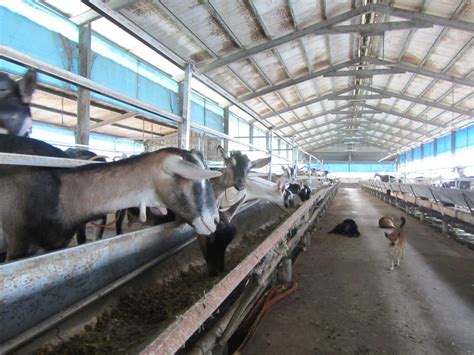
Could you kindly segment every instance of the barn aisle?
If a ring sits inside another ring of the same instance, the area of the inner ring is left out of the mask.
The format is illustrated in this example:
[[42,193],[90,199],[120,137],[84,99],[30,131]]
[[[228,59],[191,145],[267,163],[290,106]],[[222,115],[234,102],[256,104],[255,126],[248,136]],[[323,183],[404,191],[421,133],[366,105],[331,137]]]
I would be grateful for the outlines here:
[[[294,278],[299,284],[298,291],[280,303],[274,306],[261,322],[254,336],[244,350],[243,354],[310,354],[342,352],[420,354],[474,353],[474,252],[451,240],[445,238],[430,227],[422,225],[412,217],[407,218],[408,247],[400,268],[390,273],[387,243],[377,224],[379,217],[384,214],[396,216],[398,221],[403,212],[396,209],[357,188],[341,188],[318,231],[313,232],[311,245],[305,253],[301,253],[294,266]],[[362,235],[359,239],[326,234],[337,222],[352,217],[358,224]]]

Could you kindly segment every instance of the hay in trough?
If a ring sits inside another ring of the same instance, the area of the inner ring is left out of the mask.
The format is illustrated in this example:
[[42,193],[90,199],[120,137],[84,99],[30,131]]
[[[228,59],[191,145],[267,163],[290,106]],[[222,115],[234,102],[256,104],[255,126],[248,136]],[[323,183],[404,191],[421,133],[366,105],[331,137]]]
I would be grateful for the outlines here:
[[[205,265],[191,266],[170,279],[165,281],[160,280],[147,287],[130,290],[120,297],[119,301],[111,310],[103,312],[98,316],[95,324],[85,326],[83,331],[56,345],[47,345],[35,352],[35,354],[105,354],[128,353],[133,349],[155,337],[179,315],[183,313],[196,302],[217,283],[225,274],[215,277],[209,276]],[[226,270],[231,270],[262,242],[279,221],[274,222],[258,229],[244,233],[241,242],[229,250],[226,260]]]

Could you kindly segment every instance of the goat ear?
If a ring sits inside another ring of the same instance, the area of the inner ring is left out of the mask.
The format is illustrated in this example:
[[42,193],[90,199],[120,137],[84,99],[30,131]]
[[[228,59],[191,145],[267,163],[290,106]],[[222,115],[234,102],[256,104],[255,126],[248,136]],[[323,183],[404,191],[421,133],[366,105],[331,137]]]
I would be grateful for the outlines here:
[[228,161],[226,160],[229,159],[229,156],[227,151],[220,145],[217,148],[217,150],[220,155],[224,160],[224,161]]
[[258,159],[251,162],[251,168],[261,168],[265,166],[271,162],[271,157],[265,157],[267,158]]
[[184,178],[193,180],[208,179],[223,175],[218,171],[213,171],[204,169],[190,162],[184,160],[177,156],[173,155],[165,159],[163,163],[162,168],[164,172],[171,176],[176,175],[180,176]]
[[37,82],[36,79],[36,72],[33,70],[29,70],[22,79],[18,82],[18,86],[23,103],[30,103],[32,98],[33,92],[35,91]]

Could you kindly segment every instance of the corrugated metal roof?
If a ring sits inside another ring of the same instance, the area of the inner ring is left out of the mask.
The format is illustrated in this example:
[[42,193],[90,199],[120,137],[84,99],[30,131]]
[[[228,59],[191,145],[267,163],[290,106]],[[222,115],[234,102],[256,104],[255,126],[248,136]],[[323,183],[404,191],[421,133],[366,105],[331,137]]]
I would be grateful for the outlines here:
[[[339,150],[344,127],[360,127],[364,139],[362,144],[375,150],[397,150],[474,122],[473,34],[474,30],[474,7],[471,1],[461,0],[441,1],[415,0],[396,0],[388,2],[369,2],[371,9],[357,13],[367,3],[355,0],[322,0],[318,1],[288,0],[259,1],[253,0],[191,0],[183,2],[170,0],[142,0],[136,1],[110,0],[101,5],[130,20],[183,59],[194,63],[196,68],[259,115],[283,135],[294,138],[300,146],[310,152],[324,151],[329,143]],[[314,77],[313,73],[355,59],[358,64],[349,64],[330,75],[347,69],[362,72],[375,69],[406,69],[404,73],[377,75],[368,78],[353,76],[320,76]],[[375,95],[386,94],[388,98],[348,101],[343,95]],[[348,104],[350,113],[333,114],[323,113]],[[382,34],[380,27],[384,22],[392,26],[402,26],[401,30],[387,30]],[[361,109],[368,110],[364,105],[370,105],[378,114],[357,114]],[[349,88],[355,88],[332,101],[331,94]],[[379,64],[365,57],[389,61]],[[330,96],[322,101],[316,98]],[[309,27],[313,30],[304,32]]]

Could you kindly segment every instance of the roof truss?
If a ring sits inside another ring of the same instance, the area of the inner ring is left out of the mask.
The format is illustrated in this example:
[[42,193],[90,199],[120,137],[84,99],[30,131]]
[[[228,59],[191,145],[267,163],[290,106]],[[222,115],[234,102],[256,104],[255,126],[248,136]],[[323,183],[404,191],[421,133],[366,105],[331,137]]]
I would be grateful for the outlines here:
[[[474,32],[474,24],[468,22],[431,15],[408,10],[401,9],[386,5],[378,4],[371,4],[355,8],[347,12],[324,20],[320,22],[276,39],[271,40],[259,45],[244,50],[224,58],[217,60],[210,64],[198,67],[198,71],[204,73],[240,60],[244,59],[261,52],[300,38],[309,34],[324,35],[333,33],[339,34],[342,32],[333,32],[331,27],[361,15],[371,12],[379,12],[383,14],[404,18],[415,22],[418,27],[425,27],[429,24],[455,28],[467,31]],[[349,30],[347,25],[346,29],[350,32],[363,32],[362,27],[353,27]],[[391,26],[397,27],[401,25],[386,24],[387,28]]]

